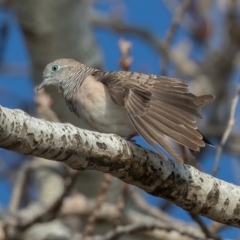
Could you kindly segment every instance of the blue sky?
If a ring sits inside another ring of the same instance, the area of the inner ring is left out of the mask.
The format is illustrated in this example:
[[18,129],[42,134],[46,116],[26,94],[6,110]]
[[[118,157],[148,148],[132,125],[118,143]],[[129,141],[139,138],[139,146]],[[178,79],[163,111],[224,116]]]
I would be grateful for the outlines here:
[[[20,108],[34,115],[33,88],[33,83],[31,73],[31,65],[25,42],[15,16],[13,12],[6,12],[0,9],[0,27],[3,26],[4,21],[7,21],[9,31],[6,37],[3,54],[0,57],[4,63],[9,63],[24,70],[15,76],[9,72],[0,73],[0,104],[7,107],[14,108]],[[145,28],[162,38],[165,36],[172,20],[172,15],[161,0],[141,0],[135,1],[131,0],[125,1],[106,1],[106,4],[98,4],[95,6],[96,10],[106,14],[119,14],[123,21]],[[119,70],[118,62],[120,55],[118,44],[120,38],[124,38],[132,42],[133,46],[131,54],[134,60],[130,70],[135,71],[145,71],[154,74],[160,74],[160,59],[158,53],[141,39],[134,37],[130,37],[114,33],[110,30],[94,29],[96,39],[102,51],[104,59],[104,65],[106,70]],[[6,181],[1,173],[6,172],[8,168],[19,165],[23,161],[24,157],[14,153],[0,149],[0,161],[2,166],[0,172],[0,204],[5,206],[9,203],[11,188],[11,181]],[[236,166],[239,170],[239,165],[235,157],[228,154],[223,154],[220,163],[220,171],[218,175],[219,178],[238,185],[240,177],[236,178]],[[220,44],[221,29],[219,27],[222,20],[219,16],[219,9],[212,11],[211,20],[215,27],[215,33],[210,43],[217,49]],[[201,164],[205,172],[211,173],[215,152],[214,148],[209,147],[202,157],[203,159]],[[191,219],[185,211],[177,207],[171,207],[170,214],[186,221],[191,221]],[[189,38],[189,32],[181,27],[174,38],[173,45]],[[222,237],[235,239],[240,232],[235,228],[230,228],[222,233]],[[192,56],[197,59],[201,59],[204,55],[204,49],[197,44],[193,47]],[[161,199],[150,196],[146,194],[146,198],[153,204],[159,204]],[[235,73],[230,87],[234,88],[239,81],[239,73]],[[139,137],[137,139],[138,143],[146,147],[146,143]],[[238,106],[236,116],[239,117],[239,108]],[[239,128],[235,127],[233,131],[239,131]],[[170,69],[169,75],[175,74]],[[0,37],[0,45],[3,41]],[[7,159],[6,163],[3,159]]]

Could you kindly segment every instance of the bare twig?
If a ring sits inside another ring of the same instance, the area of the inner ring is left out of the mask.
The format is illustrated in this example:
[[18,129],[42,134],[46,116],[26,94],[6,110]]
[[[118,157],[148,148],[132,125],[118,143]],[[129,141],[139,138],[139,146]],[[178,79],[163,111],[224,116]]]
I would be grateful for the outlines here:
[[177,30],[177,29],[184,14],[190,3],[190,0],[183,0],[182,4],[181,4],[177,10],[175,15],[171,26],[168,31],[166,35],[166,37],[163,43],[163,50],[164,50],[162,54],[162,75],[166,75],[167,74],[167,70],[169,55],[169,47]]
[[27,175],[30,169],[31,165],[29,162],[25,162],[20,168],[17,175],[15,182],[11,199],[9,206],[9,213],[14,216],[17,213],[19,205],[21,201],[23,192],[26,185],[26,183]]
[[83,234],[84,238],[85,237],[92,234],[93,230],[94,230],[97,218],[102,205],[104,203],[106,196],[107,191],[111,182],[112,176],[108,174],[104,174],[104,179],[101,186],[97,199],[95,207],[92,213],[88,219],[88,222],[82,234]]
[[214,233],[218,233],[230,227],[230,226],[223,224],[213,221],[212,222],[209,226],[209,230]]
[[[113,19],[109,17],[102,16],[95,14],[94,14],[91,19],[93,25],[97,27],[105,28],[110,29],[116,32],[124,34],[136,36],[146,41],[149,45],[151,47],[159,54],[164,54],[164,45],[160,39],[150,31],[146,29],[137,26],[124,23],[121,22]],[[199,66],[185,56],[181,50],[176,51],[176,49],[173,50],[168,53],[168,57],[175,65],[180,71],[181,72],[192,77],[195,77],[200,74],[200,71]],[[201,77],[207,78],[207,76],[203,75]]]
[[201,217],[196,214],[190,213],[190,215],[192,218],[199,226],[204,233],[207,239],[208,238],[217,240],[221,240],[223,238],[221,238],[217,235],[211,232],[211,231],[206,224],[202,221]]
[[144,212],[148,215],[158,219],[165,222],[168,222],[170,219],[164,212],[157,208],[148,204],[139,191],[135,190],[131,192],[131,195],[130,195],[135,204],[140,210]]
[[124,213],[124,209],[126,204],[126,202],[128,195],[129,185],[123,182],[122,184],[121,182],[122,186],[122,192],[117,202],[117,210],[115,224],[116,226],[121,224],[122,217]]
[[52,110],[51,106],[53,103],[53,101],[49,94],[48,95],[44,89],[40,90],[42,91],[36,91],[35,89],[35,100],[38,105],[37,110],[37,112],[40,117],[50,121],[56,122],[60,122],[59,118],[58,118],[56,113]]
[[[125,226],[120,226],[113,230],[107,233],[105,236],[97,237],[92,238],[92,240],[115,240],[122,236],[122,235],[129,234],[136,234],[144,231],[148,231],[156,229],[162,229],[168,232],[170,232],[174,230],[174,229],[171,225],[167,226],[164,224],[159,223],[155,222],[156,223],[143,223],[133,224]],[[194,235],[186,235],[193,238],[194,239],[196,239]],[[184,229],[182,232],[183,235],[185,235]]]
[[[12,227],[14,227],[24,229],[32,225],[37,222],[42,221],[48,221],[54,219],[54,217],[58,214],[58,210],[60,209],[63,202],[64,197],[69,194],[69,193],[73,186],[79,174],[79,172],[70,170],[65,182],[65,188],[64,190],[58,197],[55,201],[48,205],[42,205],[37,203],[29,206],[25,208],[18,212],[16,216],[10,216],[6,219],[5,224],[5,228]],[[31,169],[32,165],[28,168]]]
[[119,48],[121,53],[121,57],[119,63],[120,67],[125,71],[129,71],[131,65],[133,60],[131,56],[130,58],[130,52],[132,47],[131,42],[127,41],[123,40],[125,39],[120,39],[119,42]]
[[137,26],[123,23],[113,19],[95,14],[91,17],[91,21],[94,26],[99,27],[107,28],[112,30],[116,32],[125,34],[132,35],[140,37],[151,44],[151,45],[158,53],[162,53],[163,49],[162,42],[153,34],[149,31],[143,28],[141,28]]
[[234,120],[236,108],[238,103],[240,92],[240,85],[239,87],[238,85],[236,94],[233,100],[232,101],[230,113],[230,116],[227,127],[224,133],[220,143],[217,148],[217,150],[214,162],[214,166],[212,174],[213,176],[217,176],[216,175],[219,169],[218,168],[219,162],[223,149],[223,148],[227,141],[230,134],[235,123],[235,118]]

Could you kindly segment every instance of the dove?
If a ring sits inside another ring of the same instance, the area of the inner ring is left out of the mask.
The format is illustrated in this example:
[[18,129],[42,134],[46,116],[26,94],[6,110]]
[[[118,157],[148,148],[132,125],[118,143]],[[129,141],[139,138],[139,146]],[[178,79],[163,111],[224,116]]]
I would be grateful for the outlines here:
[[209,143],[198,130],[196,123],[196,118],[203,118],[200,114],[201,107],[209,103],[214,99],[214,95],[207,95],[197,96],[190,92],[188,84],[181,80],[174,78],[127,71],[103,71],[89,67],[79,62],[72,59],[58,59],[48,64],[43,71],[43,82],[38,86],[38,90],[50,84],[55,85],[64,98],[70,110],[95,130],[99,132],[116,134],[129,140],[134,136],[139,135],[143,137],[147,143],[163,156],[159,148],[160,147],[170,154],[176,161],[183,163],[182,157],[175,151],[170,139],[187,148],[192,152],[196,152]]

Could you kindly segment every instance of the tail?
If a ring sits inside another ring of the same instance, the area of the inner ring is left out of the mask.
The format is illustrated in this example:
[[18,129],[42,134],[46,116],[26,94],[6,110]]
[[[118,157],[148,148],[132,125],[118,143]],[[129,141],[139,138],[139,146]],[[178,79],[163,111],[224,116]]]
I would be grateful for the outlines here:
[[198,96],[198,106],[201,107],[202,107],[211,102],[215,99],[215,96],[213,95],[201,95],[203,96]]
[[[201,95],[203,96],[198,96],[198,104],[201,108],[202,107],[211,102],[215,99],[214,95]],[[214,147],[214,146],[202,133],[198,130],[201,135],[203,136],[203,140],[206,144]]]
[[198,132],[202,135],[203,139],[203,140],[206,144],[210,146],[215,147],[202,133],[198,130]]

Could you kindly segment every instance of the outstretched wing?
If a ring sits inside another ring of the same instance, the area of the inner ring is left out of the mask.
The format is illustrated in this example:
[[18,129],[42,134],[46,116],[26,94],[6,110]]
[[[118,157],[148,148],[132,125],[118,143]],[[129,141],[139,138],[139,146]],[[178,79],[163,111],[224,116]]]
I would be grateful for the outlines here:
[[129,118],[139,134],[153,147],[158,151],[156,144],[158,144],[163,148],[175,159],[180,162],[184,160],[177,154],[171,145],[167,140],[165,136],[194,151],[199,151],[200,147],[204,147],[205,143],[202,136],[197,130],[195,117],[202,118],[199,112],[201,107],[214,99],[212,95],[207,95],[198,97],[191,93],[189,91],[187,83],[174,78],[164,77],[131,72],[126,72],[122,71],[116,72],[104,72],[95,72],[99,81],[109,86],[109,91],[113,101],[118,105],[127,109]]

